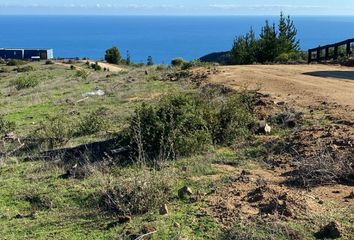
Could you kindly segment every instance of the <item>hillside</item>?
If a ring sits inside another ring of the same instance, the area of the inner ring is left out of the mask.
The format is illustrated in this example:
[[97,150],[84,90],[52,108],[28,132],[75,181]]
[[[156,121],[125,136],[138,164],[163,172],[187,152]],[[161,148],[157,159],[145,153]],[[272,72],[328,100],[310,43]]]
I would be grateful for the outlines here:
[[354,76],[352,68],[318,65],[262,65],[217,67],[205,64],[186,70],[165,66],[119,66],[107,71],[112,66],[99,63],[107,70],[96,71],[83,61],[26,63],[16,66],[0,65],[0,238],[5,239],[272,239],[306,239],[327,238],[354,239],[354,195],[354,149]]

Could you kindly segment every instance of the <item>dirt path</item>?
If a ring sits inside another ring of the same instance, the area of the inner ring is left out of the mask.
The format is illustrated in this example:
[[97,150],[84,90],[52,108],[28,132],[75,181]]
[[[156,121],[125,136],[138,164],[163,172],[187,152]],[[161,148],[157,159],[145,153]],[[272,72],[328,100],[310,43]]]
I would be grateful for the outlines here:
[[[116,65],[103,62],[98,62],[99,65],[103,68],[109,69],[112,72],[119,72],[123,71],[123,68],[120,67]],[[92,63],[96,63],[93,61],[91,61],[90,64]]]
[[219,68],[220,72],[210,77],[210,81],[216,83],[221,83],[236,88],[246,87],[251,88],[255,88],[260,87],[262,92],[269,93],[283,101],[295,101],[298,105],[306,107],[315,105],[325,101],[332,104],[342,105],[346,112],[354,111],[354,68],[336,66],[318,65],[247,65],[245,66],[227,66]]

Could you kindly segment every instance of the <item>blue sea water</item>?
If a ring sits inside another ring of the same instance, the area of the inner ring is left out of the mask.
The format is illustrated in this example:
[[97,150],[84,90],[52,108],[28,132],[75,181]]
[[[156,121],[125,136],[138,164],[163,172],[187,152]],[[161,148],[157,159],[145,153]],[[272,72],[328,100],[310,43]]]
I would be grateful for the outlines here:
[[[113,45],[118,46],[125,58],[128,49],[134,62],[146,62],[147,56],[151,55],[156,63],[169,63],[174,57],[182,57],[187,60],[195,59],[212,52],[230,49],[235,36],[244,33],[252,27],[257,34],[267,18],[270,22],[277,21],[278,17],[254,16],[196,17],[148,16],[0,16],[0,48],[14,47],[25,48],[53,48],[55,57],[89,57],[95,59],[103,58],[105,50]],[[354,16],[338,16],[334,17],[322,16],[310,17],[306,16],[294,16],[294,20],[298,30],[298,36],[302,49],[306,49],[354,37]]]

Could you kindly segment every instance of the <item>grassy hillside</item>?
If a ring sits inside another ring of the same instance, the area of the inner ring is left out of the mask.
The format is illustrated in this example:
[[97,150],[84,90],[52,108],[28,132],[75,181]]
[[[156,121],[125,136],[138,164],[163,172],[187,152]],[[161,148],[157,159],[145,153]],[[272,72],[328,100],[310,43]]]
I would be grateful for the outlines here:
[[[332,234],[318,231],[334,220],[339,226],[342,239],[353,239],[353,209],[351,191],[352,172],[342,172],[343,166],[348,168],[353,153],[346,144],[338,151],[330,149],[331,157],[321,157],[325,160],[341,160],[335,175],[315,175],[316,170],[328,170],[310,163],[306,169],[313,167],[313,172],[306,172],[302,166],[307,162],[299,159],[315,159],[322,150],[314,135],[324,133],[328,127],[338,126],[333,131],[340,134],[342,140],[350,137],[354,127],[337,124],[325,118],[322,108],[310,113],[284,103],[275,103],[271,96],[261,94],[247,89],[237,92],[224,87],[208,84],[208,76],[218,73],[218,69],[208,65],[187,70],[162,66],[126,66],[119,72],[94,70],[83,62],[47,64],[41,62],[26,64],[18,67],[0,64],[1,157],[0,162],[0,239],[131,239],[154,239],[311,239]],[[70,153],[72,147],[117,138],[113,151],[122,146],[129,153],[117,156],[108,151],[97,156],[84,147],[80,154],[54,154],[49,157],[40,153],[64,148]],[[322,137],[323,141],[333,139],[334,135]],[[271,126],[271,130],[267,130],[261,119]],[[306,134],[307,139],[298,140]]]

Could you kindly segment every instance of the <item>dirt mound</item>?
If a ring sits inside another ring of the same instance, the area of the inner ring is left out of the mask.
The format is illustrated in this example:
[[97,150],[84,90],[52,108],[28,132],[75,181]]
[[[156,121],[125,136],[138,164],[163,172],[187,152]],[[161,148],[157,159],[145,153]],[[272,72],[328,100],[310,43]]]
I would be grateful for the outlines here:
[[207,200],[208,204],[207,212],[225,226],[230,226],[239,219],[247,219],[251,217],[262,217],[262,219],[295,219],[306,215],[308,208],[307,202],[311,200],[296,191],[289,191],[286,187],[280,186],[278,182],[271,182],[260,178],[254,174],[247,175],[243,172],[232,179],[229,185],[209,196]]

